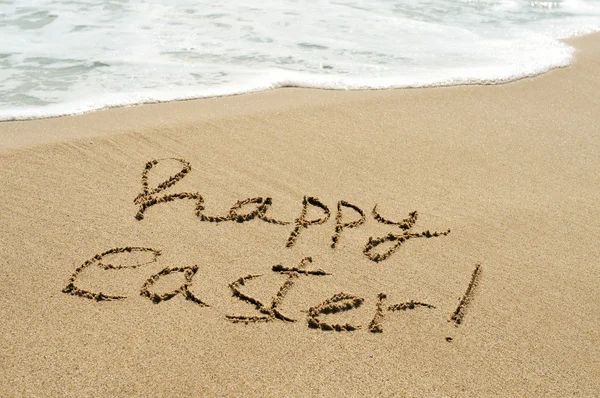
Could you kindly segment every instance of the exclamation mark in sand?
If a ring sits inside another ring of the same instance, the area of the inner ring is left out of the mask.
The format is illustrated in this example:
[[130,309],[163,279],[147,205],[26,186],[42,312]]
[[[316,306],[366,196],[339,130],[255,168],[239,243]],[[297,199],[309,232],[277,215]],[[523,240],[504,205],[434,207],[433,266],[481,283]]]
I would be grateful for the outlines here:
[[[456,309],[451,316],[450,321],[454,322],[455,326],[458,327],[463,321],[465,313],[467,309],[474,297],[474,292],[475,288],[478,284],[481,273],[481,264],[477,264],[471,276],[470,282]],[[450,336],[445,338],[449,343],[453,340]]]

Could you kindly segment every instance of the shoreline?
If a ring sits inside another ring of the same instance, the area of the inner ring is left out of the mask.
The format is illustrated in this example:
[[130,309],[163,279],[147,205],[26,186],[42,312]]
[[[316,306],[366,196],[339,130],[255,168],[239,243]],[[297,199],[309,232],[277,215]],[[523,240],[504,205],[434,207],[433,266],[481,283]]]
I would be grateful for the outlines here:
[[600,33],[570,40],[578,49],[573,65],[509,84],[381,91],[336,91],[286,89],[229,97],[127,107],[52,119],[0,123],[0,318],[1,396],[338,396],[351,392],[357,396],[592,396],[600,390],[600,218],[598,214],[600,97]]
[[[459,85],[375,90],[335,90],[291,87],[223,96],[194,99],[188,99],[114,107],[91,111],[80,114],[25,120],[0,121],[0,148],[8,149],[40,144],[59,142],[64,138],[71,139],[98,137],[111,134],[110,129],[122,127],[126,130],[142,127],[148,129],[154,128],[167,122],[163,119],[158,121],[150,116],[164,106],[164,113],[175,112],[178,120],[171,121],[175,123],[182,119],[191,123],[194,119],[184,114],[192,107],[197,106],[211,118],[227,117],[231,113],[238,113],[230,108],[241,105],[248,108],[244,102],[256,101],[253,107],[246,112],[275,112],[288,106],[303,106],[316,100],[316,105],[326,105],[335,102],[339,103],[365,98],[375,98],[380,94],[384,96],[396,92],[408,92],[424,90],[450,90],[491,88],[522,83],[573,68],[582,52],[588,50],[600,36],[600,31],[566,39],[562,41],[576,48],[573,62],[569,66],[555,68],[541,74],[493,84],[463,84]],[[88,123],[87,117],[92,125],[97,125],[96,121],[102,118],[115,120],[126,115],[132,111],[130,120],[137,120],[135,126],[128,122],[122,126],[115,124],[84,134],[65,131],[69,123]],[[44,127],[38,123],[50,122],[49,128],[63,130],[61,136],[52,136],[43,133]],[[312,101],[305,101],[308,96]],[[226,112],[219,108],[227,108]],[[278,98],[273,102],[271,98]],[[18,138],[13,136],[19,134]]]

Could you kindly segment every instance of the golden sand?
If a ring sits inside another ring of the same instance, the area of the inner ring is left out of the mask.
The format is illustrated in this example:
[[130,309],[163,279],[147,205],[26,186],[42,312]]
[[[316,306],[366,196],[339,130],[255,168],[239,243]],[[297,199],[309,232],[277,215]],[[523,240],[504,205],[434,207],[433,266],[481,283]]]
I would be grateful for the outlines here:
[[600,34],[570,40],[578,49],[574,65],[532,78],[501,85],[358,92],[284,89],[249,95],[113,109],[79,116],[0,124],[0,333],[0,396],[474,396],[597,396],[600,383]]

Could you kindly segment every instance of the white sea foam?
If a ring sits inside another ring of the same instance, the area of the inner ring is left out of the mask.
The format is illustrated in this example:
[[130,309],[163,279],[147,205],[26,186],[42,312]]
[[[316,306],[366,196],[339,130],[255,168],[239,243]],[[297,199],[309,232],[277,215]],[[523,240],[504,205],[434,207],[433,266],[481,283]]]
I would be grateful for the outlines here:
[[600,3],[589,0],[535,1],[499,0],[408,0],[401,2],[386,0],[316,0],[309,2],[294,0],[233,0],[226,2],[187,0],[138,1],[133,0],[0,0],[0,120],[26,119],[80,113],[102,108],[151,102],[227,95],[290,86],[341,89],[394,88],[500,82],[542,73],[552,68],[569,65],[574,50],[557,39],[600,30]]

